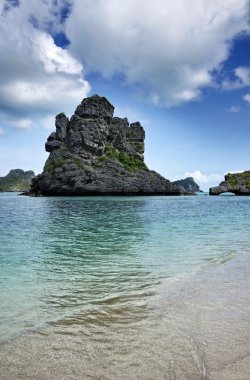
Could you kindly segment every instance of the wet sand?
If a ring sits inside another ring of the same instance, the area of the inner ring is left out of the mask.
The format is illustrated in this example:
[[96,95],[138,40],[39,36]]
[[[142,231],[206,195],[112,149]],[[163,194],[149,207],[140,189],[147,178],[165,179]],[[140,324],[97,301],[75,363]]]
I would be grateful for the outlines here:
[[144,379],[197,380],[201,379],[228,380],[250,380],[250,254],[242,253],[230,261],[223,263],[211,264],[195,273],[182,276],[175,280],[166,280],[156,289],[156,295],[141,300],[134,304],[128,302],[123,308],[117,308],[114,302],[90,315],[79,315],[57,323],[37,331],[28,333],[1,344],[0,349],[0,376],[1,380],[35,379]]
[[211,265],[204,271],[200,270],[191,278],[187,280],[183,279],[178,280],[179,284],[172,284],[172,290],[166,292],[162,291],[161,296],[162,312],[168,310],[169,317],[180,331],[193,342],[193,346],[197,346],[201,364],[204,370],[205,378],[217,380],[246,380],[250,378],[250,259],[250,255],[242,253],[226,263]]

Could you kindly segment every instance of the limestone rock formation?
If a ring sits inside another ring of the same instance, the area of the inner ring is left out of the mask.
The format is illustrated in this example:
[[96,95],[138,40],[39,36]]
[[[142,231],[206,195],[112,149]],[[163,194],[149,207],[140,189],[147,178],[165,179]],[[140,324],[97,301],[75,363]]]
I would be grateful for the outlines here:
[[225,177],[225,181],[223,181],[218,185],[220,186],[213,187],[209,189],[209,194],[212,195],[219,195],[226,192],[230,192],[236,195],[250,195],[250,171],[246,171],[242,173],[228,173]]
[[51,133],[46,143],[45,148],[50,154],[46,162],[42,173],[33,179],[30,193],[34,195],[82,195],[113,194],[147,194],[182,195],[185,189],[172,183],[157,173],[148,169],[144,162],[144,149],[145,131],[139,122],[129,124],[127,118],[113,117],[114,109],[113,105],[106,98],[94,95],[83,100],[70,120],[62,113],[56,116],[56,132]]
[[189,193],[202,192],[199,187],[197,183],[195,182],[193,177],[186,177],[188,178],[178,180],[173,182],[173,184],[180,186],[182,186],[188,194]]
[[21,169],[12,169],[6,176],[2,177],[0,177],[0,191],[12,192],[16,192],[27,191],[30,187],[31,181],[35,174],[32,170],[26,171],[25,171]]

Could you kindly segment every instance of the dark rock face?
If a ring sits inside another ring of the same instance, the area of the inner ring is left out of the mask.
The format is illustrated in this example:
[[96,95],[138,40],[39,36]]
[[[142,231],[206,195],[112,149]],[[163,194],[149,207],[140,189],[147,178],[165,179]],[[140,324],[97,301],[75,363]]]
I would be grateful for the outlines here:
[[95,95],[83,100],[69,121],[63,113],[56,116],[56,132],[51,133],[45,145],[46,149],[50,154],[46,162],[42,173],[34,178],[30,193],[34,195],[78,195],[119,194],[147,194],[182,195],[185,189],[172,183],[157,173],[148,169],[144,162],[144,149],[145,131],[138,121],[129,125],[127,118],[122,119],[117,117],[113,117],[114,108],[106,98]]
[[201,191],[197,183],[195,182],[193,177],[187,177],[187,178],[179,180],[173,182],[173,184],[184,187],[185,191],[188,193],[202,192]]
[[62,143],[66,138],[67,132],[67,126],[69,122],[68,118],[66,117],[64,113],[60,113],[62,114],[57,115],[55,120],[56,132],[52,132],[48,138],[46,143],[45,146],[46,151],[51,152],[54,150],[59,149]]
[[246,171],[242,173],[228,173],[225,177],[225,181],[223,181],[218,185],[220,186],[213,187],[209,189],[209,194],[212,195],[219,195],[226,192],[230,192],[236,195],[250,195],[250,171]]
[[30,188],[31,181],[35,174],[32,170],[26,171],[25,171],[21,169],[13,169],[4,177],[0,177],[0,191],[13,191],[17,192],[26,191]]

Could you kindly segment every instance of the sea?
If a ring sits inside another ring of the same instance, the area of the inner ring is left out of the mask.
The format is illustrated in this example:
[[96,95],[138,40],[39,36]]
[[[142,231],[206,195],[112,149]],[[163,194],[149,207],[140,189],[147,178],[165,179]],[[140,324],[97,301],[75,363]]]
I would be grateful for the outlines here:
[[21,196],[16,193],[0,193],[0,379],[178,379],[249,379],[250,327],[250,197],[228,195],[215,197],[202,192],[196,196],[154,196],[32,197]]

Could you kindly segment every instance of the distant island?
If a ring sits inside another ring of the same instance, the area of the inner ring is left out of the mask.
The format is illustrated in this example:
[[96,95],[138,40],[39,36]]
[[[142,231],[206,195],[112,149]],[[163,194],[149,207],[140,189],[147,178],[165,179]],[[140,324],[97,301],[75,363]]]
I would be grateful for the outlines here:
[[51,133],[46,143],[45,148],[50,154],[46,162],[42,173],[33,179],[29,195],[163,195],[181,195],[186,192],[183,187],[169,181],[154,171],[148,169],[144,161],[144,149],[145,131],[139,122],[129,124],[127,118],[114,117],[114,106],[104,97],[94,95],[84,99],[76,109],[74,114],[69,121],[64,113],[57,114],[55,122],[56,131]]
[[187,178],[174,181],[173,184],[183,187],[187,193],[191,193],[202,192],[200,189],[199,185],[195,182],[193,177],[187,177]]
[[229,173],[225,175],[225,180],[221,182],[218,186],[210,188],[209,190],[209,194],[212,195],[219,195],[223,193],[229,192],[234,194],[237,195],[250,195],[250,171],[245,171],[241,173]]
[[21,169],[12,169],[6,176],[2,177],[0,177],[0,191],[3,192],[18,192],[27,191],[30,189],[31,181],[35,174],[32,170],[26,171],[25,171]]

